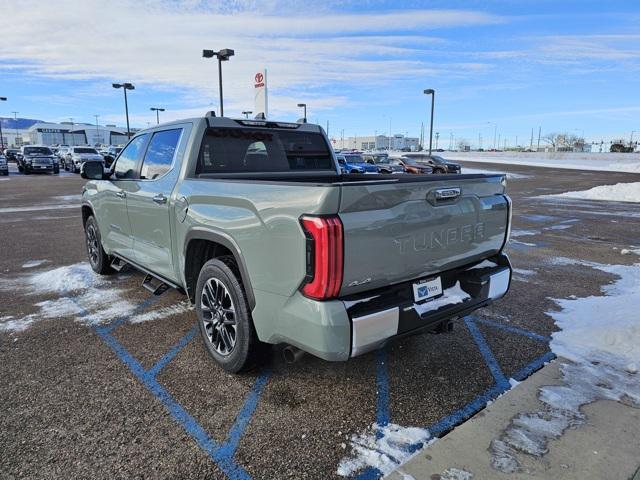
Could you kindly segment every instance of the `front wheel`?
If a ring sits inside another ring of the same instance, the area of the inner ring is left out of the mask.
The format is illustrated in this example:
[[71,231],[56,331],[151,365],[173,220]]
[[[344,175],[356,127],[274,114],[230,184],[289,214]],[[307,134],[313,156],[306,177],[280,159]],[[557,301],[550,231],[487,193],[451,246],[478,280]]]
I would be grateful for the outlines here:
[[87,251],[90,265],[95,272],[102,275],[108,274],[113,272],[110,266],[110,259],[104,250],[101,243],[101,239],[97,223],[94,217],[90,215],[85,224],[85,235]]
[[260,349],[260,344],[255,331],[245,295],[233,257],[222,257],[206,262],[200,272],[196,289],[196,310],[199,329],[207,351],[224,370],[233,373],[238,373],[251,367]]
[[55,174],[59,174],[59,168],[57,168],[53,170],[54,175]]

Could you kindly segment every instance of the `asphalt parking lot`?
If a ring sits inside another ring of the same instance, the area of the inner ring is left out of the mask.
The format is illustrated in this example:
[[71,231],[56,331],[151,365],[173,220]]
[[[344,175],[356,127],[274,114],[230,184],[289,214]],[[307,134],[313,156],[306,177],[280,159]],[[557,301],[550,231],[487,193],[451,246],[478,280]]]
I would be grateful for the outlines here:
[[[508,252],[516,270],[508,297],[466,319],[456,320],[453,332],[437,335],[428,334],[402,339],[381,350],[344,363],[328,363],[307,355],[291,366],[283,363],[276,350],[264,368],[240,376],[225,374],[208,357],[195,330],[195,315],[180,294],[172,290],[156,298],[140,287],[142,276],[132,271],[97,280],[87,264],[79,205],[83,181],[77,174],[19,176],[13,163],[11,176],[0,179],[0,281],[0,478],[68,478],[191,477],[195,478],[316,479],[341,478],[336,471],[342,459],[352,456],[351,436],[368,431],[374,423],[427,428],[433,436],[441,436],[510,387],[509,378],[522,381],[551,357],[547,342],[556,327],[546,312],[557,308],[552,299],[600,294],[600,287],[613,279],[610,274],[566,263],[565,258],[613,264],[630,264],[635,259],[620,252],[639,243],[640,215],[631,204],[546,198],[540,196],[608,184],[640,181],[640,175],[472,163],[469,167],[509,172],[508,189],[514,203],[514,227]],[[354,473],[358,478],[377,478],[380,472],[370,469]]]

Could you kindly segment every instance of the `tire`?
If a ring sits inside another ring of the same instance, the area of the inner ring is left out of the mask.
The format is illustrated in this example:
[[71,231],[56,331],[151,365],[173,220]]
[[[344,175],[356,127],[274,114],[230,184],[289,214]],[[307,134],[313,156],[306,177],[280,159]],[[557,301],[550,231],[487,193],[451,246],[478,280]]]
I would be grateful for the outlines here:
[[28,175],[32,172],[26,167],[24,167],[24,174],[26,175]]
[[196,286],[196,309],[198,326],[206,349],[213,359],[227,372],[236,373],[247,370],[253,366],[260,353],[262,344],[258,340],[238,270],[233,257],[220,257],[206,262],[201,269]]
[[85,243],[90,264],[92,269],[98,274],[103,275],[113,273],[113,270],[110,266],[110,258],[105,252],[101,243],[101,238],[97,223],[94,217],[90,215],[85,224]]
[[56,175],[60,173],[59,170],[59,168],[57,168],[53,170],[53,174],[57,174]]
[[18,171],[21,173],[23,173],[24,169],[21,165],[18,165]]

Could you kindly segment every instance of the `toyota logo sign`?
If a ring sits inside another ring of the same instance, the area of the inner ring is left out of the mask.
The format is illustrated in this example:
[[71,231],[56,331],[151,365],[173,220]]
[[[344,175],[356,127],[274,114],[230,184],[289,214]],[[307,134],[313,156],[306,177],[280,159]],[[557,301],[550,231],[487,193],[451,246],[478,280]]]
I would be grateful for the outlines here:
[[255,88],[265,87],[264,78],[264,74],[260,72],[259,72],[257,73],[256,73],[254,78],[255,82]]

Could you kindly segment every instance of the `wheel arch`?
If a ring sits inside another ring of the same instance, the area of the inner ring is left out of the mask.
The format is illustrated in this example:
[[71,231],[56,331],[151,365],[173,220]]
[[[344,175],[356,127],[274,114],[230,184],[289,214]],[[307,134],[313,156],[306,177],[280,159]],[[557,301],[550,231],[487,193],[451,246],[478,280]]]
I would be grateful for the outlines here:
[[193,302],[195,298],[195,290],[199,273],[202,267],[208,260],[225,256],[232,256],[237,266],[250,310],[255,307],[255,298],[247,268],[239,247],[231,237],[221,233],[199,228],[194,228],[187,233],[184,244],[184,271],[185,289],[189,299]]
[[91,206],[87,204],[83,204],[81,208],[82,208],[82,219],[83,227],[85,226],[87,221],[90,216],[95,216],[93,210]]

